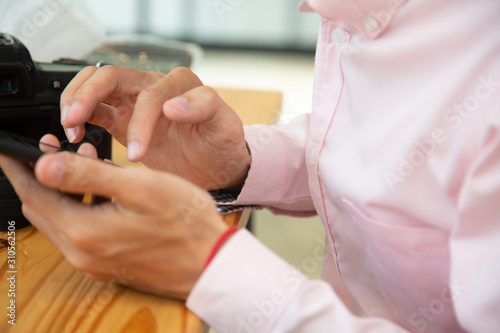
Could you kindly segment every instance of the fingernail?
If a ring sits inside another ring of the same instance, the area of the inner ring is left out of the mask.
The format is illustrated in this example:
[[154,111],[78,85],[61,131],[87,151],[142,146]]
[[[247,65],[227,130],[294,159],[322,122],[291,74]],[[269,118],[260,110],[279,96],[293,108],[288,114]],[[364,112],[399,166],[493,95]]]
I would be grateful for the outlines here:
[[141,151],[141,144],[135,141],[132,141],[128,143],[127,150],[127,156],[128,160],[132,161],[136,161]]
[[173,109],[182,114],[187,113],[189,109],[189,105],[187,100],[185,97],[179,96],[174,98],[173,98],[168,101],[168,107]]
[[61,110],[61,122],[62,124],[65,120],[67,116],[68,112],[70,108],[70,106],[69,105],[65,105]]
[[74,128],[69,128],[65,129],[66,134],[68,139],[70,143],[73,143],[77,136],[78,132],[78,131],[76,127]]

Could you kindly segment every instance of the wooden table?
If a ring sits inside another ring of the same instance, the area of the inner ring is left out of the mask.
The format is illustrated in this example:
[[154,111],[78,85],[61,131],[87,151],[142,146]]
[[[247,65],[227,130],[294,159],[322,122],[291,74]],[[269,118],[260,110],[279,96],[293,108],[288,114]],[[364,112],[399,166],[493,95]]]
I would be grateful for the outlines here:
[[[69,265],[60,252],[32,226],[16,231],[15,282],[15,297],[9,296],[8,254],[5,242],[0,243],[0,332],[40,333],[92,332],[115,333],[158,333],[162,332],[175,333],[199,333],[206,329],[202,321],[187,309],[183,302],[139,292],[122,286],[114,282],[96,282],[89,279]],[[262,123],[273,123],[279,113],[281,105],[281,94],[276,92],[248,91],[225,89],[217,89],[222,98],[237,111],[245,124]],[[226,222],[231,225],[243,225],[246,217],[240,213],[225,215]],[[8,307],[11,299],[15,299],[15,327],[8,323]],[[114,144],[114,159],[123,161],[124,149]],[[0,232],[0,239],[7,239],[7,232]]]

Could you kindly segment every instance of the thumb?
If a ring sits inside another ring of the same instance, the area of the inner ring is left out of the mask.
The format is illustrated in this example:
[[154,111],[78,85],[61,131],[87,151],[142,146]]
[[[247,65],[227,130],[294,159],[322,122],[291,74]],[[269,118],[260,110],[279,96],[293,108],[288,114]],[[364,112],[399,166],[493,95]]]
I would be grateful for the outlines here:
[[68,152],[63,152],[54,154],[44,154],[37,162],[35,166],[35,175],[39,182],[47,187],[59,190],[66,193],[77,194],[89,193],[110,198],[114,198],[126,205],[139,208],[137,200],[134,200],[130,193],[137,193],[138,189],[134,189],[141,180],[136,180],[137,177],[132,176],[129,169],[123,168],[92,158]]
[[216,131],[229,126],[234,126],[235,121],[241,125],[241,121],[233,109],[224,102],[214,89],[206,86],[199,86],[179,96],[166,101],[163,105],[163,113],[169,120],[182,123],[203,123],[206,128]]

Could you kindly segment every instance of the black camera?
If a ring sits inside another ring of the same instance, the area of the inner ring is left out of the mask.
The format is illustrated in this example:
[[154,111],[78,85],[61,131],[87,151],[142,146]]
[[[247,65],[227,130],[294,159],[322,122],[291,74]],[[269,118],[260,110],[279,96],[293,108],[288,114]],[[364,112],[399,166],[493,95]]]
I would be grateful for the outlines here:
[[[51,63],[38,63],[33,61],[27,48],[15,38],[5,33],[0,33],[0,129],[32,140],[36,143],[44,134],[51,133],[57,136],[65,150],[77,150],[79,145],[84,142],[89,142],[96,147],[100,158],[111,158],[111,136],[105,129],[86,123],[86,134],[84,140],[78,144],[68,144],[60,119],[60,96],[63,90],[76,74],[88,64],[84,62],[67,59],[58,60]],[[0,169],[0,230],[7,230],[8,221],[15,221],[17,229],[30,224],[22,214],[21,203],[8,180]]]

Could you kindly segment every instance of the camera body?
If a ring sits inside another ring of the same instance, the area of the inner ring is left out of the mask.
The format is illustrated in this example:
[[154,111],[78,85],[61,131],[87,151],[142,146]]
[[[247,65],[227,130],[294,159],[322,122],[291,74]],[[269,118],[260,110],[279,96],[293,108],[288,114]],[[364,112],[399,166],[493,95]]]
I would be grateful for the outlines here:
[[[27,48],[15,38],[5,33],[0,33],[0,129],[38,141],[44,134],[51,133],[58,137],[65,150],[77,150],[79,145],[84,142],[89,142],[96,147],[100,158],[111,158],[111,136],[105,129],[86,123],[86,134],[84,140],[78,144],[64,144],[67,140],[62,126],[60,122],[60,95],[67,85],[80,70],[87,66],[85,62],[63,59],[49,63],[38,63],[33,61]],[[8,221],[16,220],[16,229],[30,224],[22,215],[21,204],[12,187],[4,174],[0,172],[0,230],[7,230]]]

